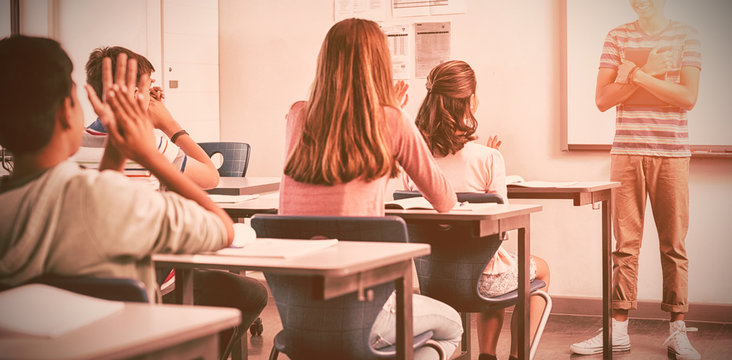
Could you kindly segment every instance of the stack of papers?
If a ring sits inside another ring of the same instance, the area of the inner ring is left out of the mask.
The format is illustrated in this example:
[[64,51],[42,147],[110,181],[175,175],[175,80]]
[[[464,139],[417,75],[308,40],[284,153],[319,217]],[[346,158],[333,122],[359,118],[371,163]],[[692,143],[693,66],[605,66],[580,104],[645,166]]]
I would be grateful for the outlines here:
[[524,182],[509,183],[506,185],[511,186],[534,188],[552,188],[569,187],[577,184],[577,182],[562,182],[540,181],[522,181]]
[[246,195],[229,195],[213,194],[209,194],[209,196],[214,202],[219,203],[237,203],[257,198],[259,196],[258,194]]
[[289,258],[306,255],[337,245],[338,239],[312,240],[276,239],[264,238],[259,238],[252,242],[247,244],[242,247],[231,247],[223,249],[217,251],[215,254],[229,256],[255,257],[278,258]]
[[[435,208],[423,197],[413,197],[385,202],[385,209],[398,209],[421,210],[432,210]],[[496,203],[478,203],[458,202],[451,211],[471,211],[484,209],[496,206]]]
[[122,310],[124,306],[123,302],[105,300],[86,296],[42,284],[29,284],[5,291],[0,293],[0,332],[18,335],[25,335],[54,338],[102,319]]

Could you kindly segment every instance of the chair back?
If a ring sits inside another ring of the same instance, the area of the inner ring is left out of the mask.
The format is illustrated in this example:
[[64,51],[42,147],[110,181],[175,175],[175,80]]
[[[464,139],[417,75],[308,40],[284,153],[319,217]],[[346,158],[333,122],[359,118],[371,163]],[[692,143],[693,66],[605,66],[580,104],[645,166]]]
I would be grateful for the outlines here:
[[[486,265],[494,255],[501,243],[500,235],[482,237],[476,236],[472,225],[458,222],[447,222],[440,224],[429,221],[410,221],[408,228],[410,242],[431,244],[431,254],[414,259],[422,294],[444,302],[461,312],[480,312],[495,306],[479,296],[478,289],[478,282]],[[479,203],[503,203],[503,199],[499,194],[483,193],[458,193],[458,200]],[[418,191],[394,191],[394,199],[421,196]]]
[[141,281],[135,279],[125,278],[105,278],[81,276],[66,276],[45,275],[32,279],[27,283],[36,283],[43,284],[59,288],[80,294],[103,299],[116,301],[137,302],[149,302],[145,286]]
[[199,144],[209,157],[212,157],[216,154],[221,154],[223,157],[223,162],[218,170],[220,176],[231,177],[243,177],[246,175],[250,153],[250,144],[239,142],[203,142]]
[[[311,277],[286,275],[264,272],[265,276],[276,303],[283,325],[283,331],[278,334],[275,340],[275,347],[293,359],[372,359],[376,357],[369,346],[368,340],[373,322],[390,295],[394,290],[394,282],[389,282],[364,290],[374,292],[370,301],[359,301],[357,294],[353,293],[326,300],[313,299],[313,282],[318,280]],[[285,216],[257,214],[250,221],[258,237],[279,238],[310,239],[314,237],[336,238],[340,240],[402,242],[407,242],[407,230],[405,222],[400,217],[344,217],[322,216]]]

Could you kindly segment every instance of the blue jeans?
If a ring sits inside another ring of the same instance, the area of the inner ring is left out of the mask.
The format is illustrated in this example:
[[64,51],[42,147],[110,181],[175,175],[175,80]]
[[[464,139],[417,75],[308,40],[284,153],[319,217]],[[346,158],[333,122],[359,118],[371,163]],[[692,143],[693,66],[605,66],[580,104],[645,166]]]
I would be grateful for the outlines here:
[[[463,331],[461,320],[458,312],[448,305],[434,299],[424,296],[414,294],[412,298],[413,306],[413,332],[415,336],[430,330],[434,331],[433,339],[441,345],[448,357],[454,352],[460,342]],[[369,341],[372,347],[378,349],[396,344],[396,294],[392,293],[377,316],[371,330]],[[415,350],[414,358],[422,360],[431,359],[437,359],[437,353],[431,348],[423,347]]]

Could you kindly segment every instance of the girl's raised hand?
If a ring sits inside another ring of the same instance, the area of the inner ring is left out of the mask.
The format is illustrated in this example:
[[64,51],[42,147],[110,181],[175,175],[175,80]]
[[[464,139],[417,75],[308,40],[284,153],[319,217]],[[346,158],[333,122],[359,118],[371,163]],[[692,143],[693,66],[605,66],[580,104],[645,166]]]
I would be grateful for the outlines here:
[[493,148],[498,150],[501,145],[502,145],[502,141],[498,140],[498,139],[497,135],[489,137],[489,138],[486,144],[486,146]]

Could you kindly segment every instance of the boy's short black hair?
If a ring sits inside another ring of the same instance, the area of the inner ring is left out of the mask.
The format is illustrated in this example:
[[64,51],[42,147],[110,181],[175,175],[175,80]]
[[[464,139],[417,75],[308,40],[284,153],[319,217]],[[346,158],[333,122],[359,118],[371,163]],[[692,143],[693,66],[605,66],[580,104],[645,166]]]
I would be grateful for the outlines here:
[[0,40],[0,112],[0,144],[16,155],[20,155],[36,151],[48,144],[55,126],[55,113],[66,97],[71,96],[72,83],[71,74],[73,67],[72,62],[59,43],[51,39],[16,35]]
[[119,53],[125,53],[129,59],[137,59],[137,75],[136,82],[139,82],[141,75],[150,74],[156,70],[147,58],[126,48],[118,46],[111,47],[102,47],[94,49],[90,54],[87,62],[85,68],[87,76],[87,83],[93,87],[98,97],[102,100],[102,60],[106,57],[110,57],[112,61],[112,69],[113,75],[116,71],[116,64]]

